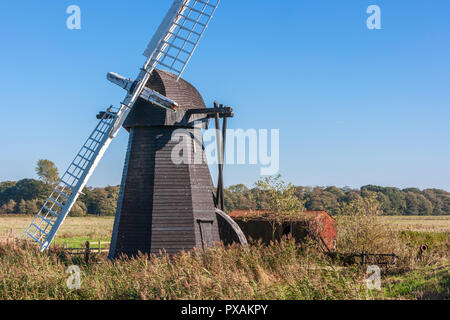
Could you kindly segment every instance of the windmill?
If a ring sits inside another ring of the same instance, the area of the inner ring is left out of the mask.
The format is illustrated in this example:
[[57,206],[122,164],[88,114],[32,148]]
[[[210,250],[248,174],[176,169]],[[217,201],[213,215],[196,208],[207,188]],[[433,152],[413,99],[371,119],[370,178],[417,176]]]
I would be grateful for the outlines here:
[[124,254],[132,257],[140,252],[150,254],[164,250],[170,254],[196,247],[206,247],[217,241],[246,243],[245,238],[239,228],[228,215],[223,212],[223,165],[219,163],[219,182],[215,193],[206,161],[182,163],[175,163],[171,157],[177,145],[172,136],[181,129],[187,136],[188,152],[195,157],[205,160],[203,138],[198,133],[200,128],[207,128],[210,119],[214,119],[218,130],[223,118],[223,137],[217,136],[220,158],[222,160],[225,142],[226,119],[233,116],[232,109],[216,103],[214,108],[206,108],[201,96],[195,88],[181,77],[221,0],[175,0],[143,54],[147,59],[137,78],[133,80],[114,73],[107,74],[108,80],[126,90],[126,96],[119,108],[111,107],[97,115],[99,122],[27,230],[26,234],[39,244],[41,252],[47,249],[112,141],[123,126],[129,133],[129,140],[114,224],[109,258],[114,258]]

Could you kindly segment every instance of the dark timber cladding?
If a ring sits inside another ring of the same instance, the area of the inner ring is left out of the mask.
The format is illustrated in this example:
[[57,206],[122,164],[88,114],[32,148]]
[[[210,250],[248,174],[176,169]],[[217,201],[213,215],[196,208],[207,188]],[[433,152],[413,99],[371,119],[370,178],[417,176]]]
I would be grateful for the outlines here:
[[[205,159],[202,135],[194,137],[193,121],[206,118],[202,114],[191,114],[187,111],[193,109],[206,109],[202,98],[195,88],[182,79],[176,82],[176,77],[169,73],[157,70],[153,74],[147,86],[177,102],[181,108],[175,113],[163,109],[141,100],[136,104],[125,122],[124,126],[130,133],[129,144],[122,182],[112,240],[110,257],[114,258],[122,254],[133,256],[139,252],[156,254],[164,250],[171,255],[180,251],[209,245],[220,240],[218,225],[215,210],[212,179]],[[172,161],[172,150],[180,141],[171,141],[174,131],[183,127],[191,145],[189,149],[193,160],[194,155],[203,159],[200,163],[176,164]],[[203,121],[203,127],[207,126],[207,121]]]

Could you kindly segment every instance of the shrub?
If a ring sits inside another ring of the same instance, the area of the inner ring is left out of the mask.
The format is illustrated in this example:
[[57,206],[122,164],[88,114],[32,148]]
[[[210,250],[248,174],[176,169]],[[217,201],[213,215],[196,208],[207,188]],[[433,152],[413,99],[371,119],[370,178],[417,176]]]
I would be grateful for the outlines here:
[[26,215],[27,214],[36,214],[41,206],[39,203],[39,201],[35,199],[36,200],[30,200],[25,202]]
[[37,201],[38,200],[28,200],[26,201],[22,199],[18,205],[17,204],[17,208],[16,213],[21,214],[37,214],[38,210],[39,212],[39,207]]
[[258,189],[265,192],[268,199],[266,205],[263,209],[268,211],[268,220],[271,224],[272,228],[272,240],[275,240],[276,226],[280,227],[285,219],[293,216],[305,210],[304,204],[296,195],[296,188],[291,183],[287,183],[281,179],[281,174],[273,177],[266,177],[256,182],[255,184]]
[[16,202],[12,199],[7,202],[8,203],[3,204],[0,208],[0,214],[11,214],[16,213]]
[[69,216],[74,217],[81,217],[86,215],[87,213],[87,209],[86,205],[82,202],[81,201],[77,201],[72,208],[69,214]]
[[375,194],[352,201],[350,203],[342,205],[340,209],[340,214],[337,218],[338,228],[338,237],[339,251],[345,253],[361,253],[362,251],[370,253],[379,253],[388,254],[393,253],[404,258],[408,263],[412,263],[413,255],[412,248],[400,237],[399,233],[394,231],[382,218],[382,210],[380,204],[377,200]]

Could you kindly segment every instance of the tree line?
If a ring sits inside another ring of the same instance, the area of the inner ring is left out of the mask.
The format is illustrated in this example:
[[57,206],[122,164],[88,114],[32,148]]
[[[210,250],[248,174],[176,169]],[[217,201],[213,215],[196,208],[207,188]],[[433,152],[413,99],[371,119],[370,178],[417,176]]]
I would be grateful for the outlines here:
[[[25,179],[18,181],[10,181],[0,182],[0,214],[25,214],[36,215],[41,208],[59,180],[59,173],[54,163],[48,160],[39,160],[35,169],[37,175],[39,179]],[[94,188],[88,187],[83,189],[82,194],[73,207],[69,215],[72,216],[84,216],[88,214],[97,215],[114,215],[119,192],[119,186],[110,186],[103,188]]]
[[[420,190],[416,188],[399,189],[392,187],[384,187],[368,185],[359,189],[331,187],[316,187],[294,186],[289,192],[303,204],[306,210],[324,210],[333,215],[340,214],[347,204],[367,198],[375,199],[385,215],[450,215],[450,193],[446,191],[437,189],[430,189]],[[39,160],[35,171],[39,179],[25,179],[18,181],[10,181],[0,182],[0,214],[36,214],[42,206],[59,179],[58,170],[50,160]],[[254,187],[250,188],[242,184],[234,185],[224,190],[225,209],[228,213],[235,209],[266,210],[273,207],[273,192],[260,183],[256,183]],[[84,216],[88,214],[104,216],[114,215],[119,192],[119,186],[110,186],[103,188],[85,188],[70,213],[71,216]]]
[[[338,188],[334,186],[326,187],[318,187],[294,186],[295,190],[294,194],[299,200],[303,202],[306,210],[324,210],[333,215],[342,214],[342,208],[353,202],[357,202],[366,198],[375,198],[378,203],[384,215],[450,215],[450,193],[446,191],[437,189],[430,189],[420,190],[417,188],[400,189],[392,187],[384,187],[371,185],[367,185],[359,189],[353,189],[348,187]],[[242,184],[238,184],[225,189],[225,205],[227,212],[236,209],[263,210],[270,206],[270,199],[267,192],[258,187],[249,188]]]
[[[37,214],[40,209],[43,205],[53,189],[52,186],[47,185],[41,181],[33,179],[26,179],[15,182],[11,181],[0,182],[0,214]],[[104,188],[84,188],[83,193],[77,201],[70,212],[70,216],[84,216],[88,214],[97,215],[114,215],[119,191],[119,186],[111,186]]]

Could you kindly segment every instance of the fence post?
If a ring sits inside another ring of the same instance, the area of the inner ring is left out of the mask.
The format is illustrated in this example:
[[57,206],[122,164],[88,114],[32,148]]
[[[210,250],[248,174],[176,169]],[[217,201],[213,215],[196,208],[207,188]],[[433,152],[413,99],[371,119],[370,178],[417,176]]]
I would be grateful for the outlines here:
[[12,227],[10,230],[10,236],[12,243],[12,247],[14,251],[16,246],[16,243],[14,233],[14,231]]
[[89,264],[90,247],[90,242],[88,241],[86,241],[85,256],[85,263],[88,264]]
[[395,253],[392,254],[393,260],[393,264],[397,264],[397,255],[396,257]]
[[101,240],[99,240],[98,243],[98,252],[100,255],[101,251]]
[[365,254],[364,249],[361,254],[361,261],[362,265],[365,265]]

